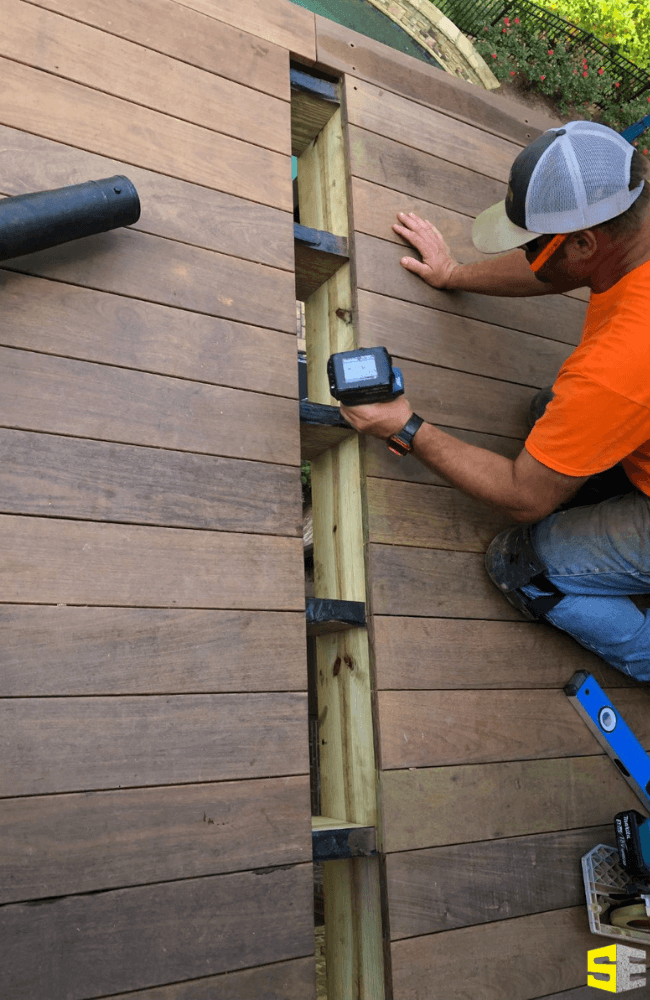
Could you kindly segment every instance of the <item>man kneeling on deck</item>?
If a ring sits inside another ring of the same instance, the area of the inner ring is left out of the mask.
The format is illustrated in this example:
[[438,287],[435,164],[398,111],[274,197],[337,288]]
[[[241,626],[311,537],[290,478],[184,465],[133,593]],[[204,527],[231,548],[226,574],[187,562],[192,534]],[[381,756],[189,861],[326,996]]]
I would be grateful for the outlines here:
[[[403,396],[391,402],[342,409],[343,416],[359,431],[392,440],[395,451],[409,452],[466,493],[503,511],[519,524],[497,535],[486,554],[487,572],[506,598],[528,618],[549,621],[624,673],[650,683],[650,611],[644,614],[628,595],[650,593],[650,188],[644,177],[645,159],[617,133],[596,123],[577,121],[545,133],[517,156],[511,170],[506,199],[481,214],[474,223],[473,240],[479,250],[489,253],[514,251],[485,262],[463,265],[454,260],[437,228],[413,214],[401,214],[393,230],[419,250],[422,261],[404,257],[401,264],[433,287],[504,296],[529,296],[563,292],[585,286],[592,290],[581,342],[562,367],[552,389],[534,399],[530,433],[516,461],[457,440],[416,416]],[[593,501],[604,469],[619,483]]]

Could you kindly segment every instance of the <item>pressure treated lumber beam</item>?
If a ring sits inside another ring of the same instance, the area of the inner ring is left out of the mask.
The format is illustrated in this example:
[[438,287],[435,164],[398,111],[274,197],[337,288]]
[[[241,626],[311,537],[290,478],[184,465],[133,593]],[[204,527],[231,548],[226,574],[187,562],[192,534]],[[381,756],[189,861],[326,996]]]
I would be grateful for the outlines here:
[[293,67],[290,72],[291,84],[291,118],[292,154],[299,157],[316,137],[339,107],[338,85],[314,76],[302,68],[300,69]]

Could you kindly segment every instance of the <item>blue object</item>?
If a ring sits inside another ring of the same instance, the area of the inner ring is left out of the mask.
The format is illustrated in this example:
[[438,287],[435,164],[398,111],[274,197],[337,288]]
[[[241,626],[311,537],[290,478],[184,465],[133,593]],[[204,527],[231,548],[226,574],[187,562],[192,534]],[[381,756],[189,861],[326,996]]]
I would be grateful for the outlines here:
[[620,133],[622,137],[631,143],[650,127],[650,115],[647,115],[638,122],[630,126]]
[[636,794],[646,809],[650,811],[650,757],[608,697],[593,677],[585,671],[578,671],[564,688],[565,694],[592,733]]

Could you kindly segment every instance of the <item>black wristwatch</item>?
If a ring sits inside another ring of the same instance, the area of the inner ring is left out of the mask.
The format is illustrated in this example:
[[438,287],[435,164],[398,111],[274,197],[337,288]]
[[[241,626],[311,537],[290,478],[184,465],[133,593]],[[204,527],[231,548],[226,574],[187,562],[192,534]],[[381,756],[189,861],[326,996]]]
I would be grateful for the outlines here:
[[413,413],[409,420],[401,430],[387,439],[387,445],[390,451],[399,456],[404,456],[411,452],[413,447],[413,438],[421,426],[425,422],[422,418]]

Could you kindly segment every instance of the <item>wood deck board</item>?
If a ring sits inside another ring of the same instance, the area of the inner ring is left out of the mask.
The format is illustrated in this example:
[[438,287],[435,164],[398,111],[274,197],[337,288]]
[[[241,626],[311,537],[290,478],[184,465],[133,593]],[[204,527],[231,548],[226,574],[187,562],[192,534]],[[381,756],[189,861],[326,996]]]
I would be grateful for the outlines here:
[[[305,1000],[316,1000],[315,956],[307,958],[280,962],[276,964],[240,971],[228,972],[218,976],[202,977],[195,981],[165,986],[139,992],[136,1000],[214,1000],[216,995],[221,1000]],[[132,993],[113,996],[112,1000],[133,1000]]]
[[0,56],[27,63],[37,69],[127,101],[134,110],[136,105],[285,154],[291,153],[289,103],[244,86],[245,79],[235,82],[118,36],[20,0],[1,0],[0,11],[4,26],[0,41]]
[[[0,909],[0,924],[8,952],[0,974],[0,987],[6,1000],[15,1000],[27,991],[31,1000],[63,1000],[143,988],[311,954],[313,950],[313,926],[310,919],[314,900],[311,864],[203,878],[89,895],[64,897],[47,905],[33,906],[11,904]],[[65,956],[65,966],[61,969],[61,956]]]
[[10,697],[241,692],[303,690],[306,686],[304,657],[305,611],[286,612],[88,607],[1,605],[0,624],[3,640],[0,650],[0,697]]
[[0,902],[5,903],[212,875],[248,868],[252,862],[259,868],[311,861],[311,830],[307,807],[309,795],[307,776],[210,783],[3,799],[0,814],[0,833],[4,845],[0,865]]
[[461,844],[611,824],[616,811],[638,807],[638,799],[609,759],[602,753],[589,756],[526,760],[384,771],[380,778],[384,818],[384,849],[390,853],[444,845]]
[[289,100],[288,54],[285,48],[267,41],[262,46],[256,36],[245,32],[171,0],[138,0],[137,5],[128,0],[111,0],[110,5],[103,0],[29,0],[38,6],[93,26],[184,62],[240,83],[244,66],[247,86],[283,99]]
[[0,579],[4,602],[23,603],[279,610],[304,610],[304,586],[301,571],[303,539],[179,529],[0,515],[0,535],[5,558],[0,566]]
[[163,305],[8,271],[0,271],[0,289],[4,320],[0,334],[0,343],[7,347],[174,377],[186,380],[297,398],[298,388],[295,338],[286,333]]
[[208,695],[6,699],[0,702],[4,767],[0,785],[1,796],[41,795],[60,792],[280,776],[308,772],[306,731],[307,721],[307,694],[293,692]]
[[134,229],[228,255],[290,271],[294,270],[293,218],[290,213],[159,173],[4,126],[0,126],[0,191],[9,196],[56,188],[114,175],[126,175],[135,185],[141,201],[141,215]]
[[[381,731],[382,765],[384,769],[474,763],[502,760],[522,760],[587,755],[599,752],[599,745],[561,690],[529,690],[401,691],[378,692],[378,707]],[[641,743],[650,739],[650,724],[647,719],[650,694],[634,689],[622,689],[616,692],[616,704]]]
[[289,467],[168,451],[9,430],[0,428],[0,450],[3,466],[3,485],[0,512],[93,520],[276,535],[302,535],[302,518],[298,471]]
[[0,58],[0,69],[5,83],[0,123],[87,150],[288,211],[292,211],[289,156],[244,142],[130,103],[14,61]]
[[260,12],[257,0],[240,0],[235,6],[227,0],[177,0],[185,6],[206,13],[211,17],[280,46],[310,61],[316,60],[314,14],[285,0],[268,0],[264,7],[264,18],[260,18]]
[[[299,431],[296,401],[118,368],[0,347],[2,370],[0,377],[0,421],[4,426],[78,437],[271,462],[287,462],[298,465]],[[248,433],[242,435],[239,430],[245,424]]]

